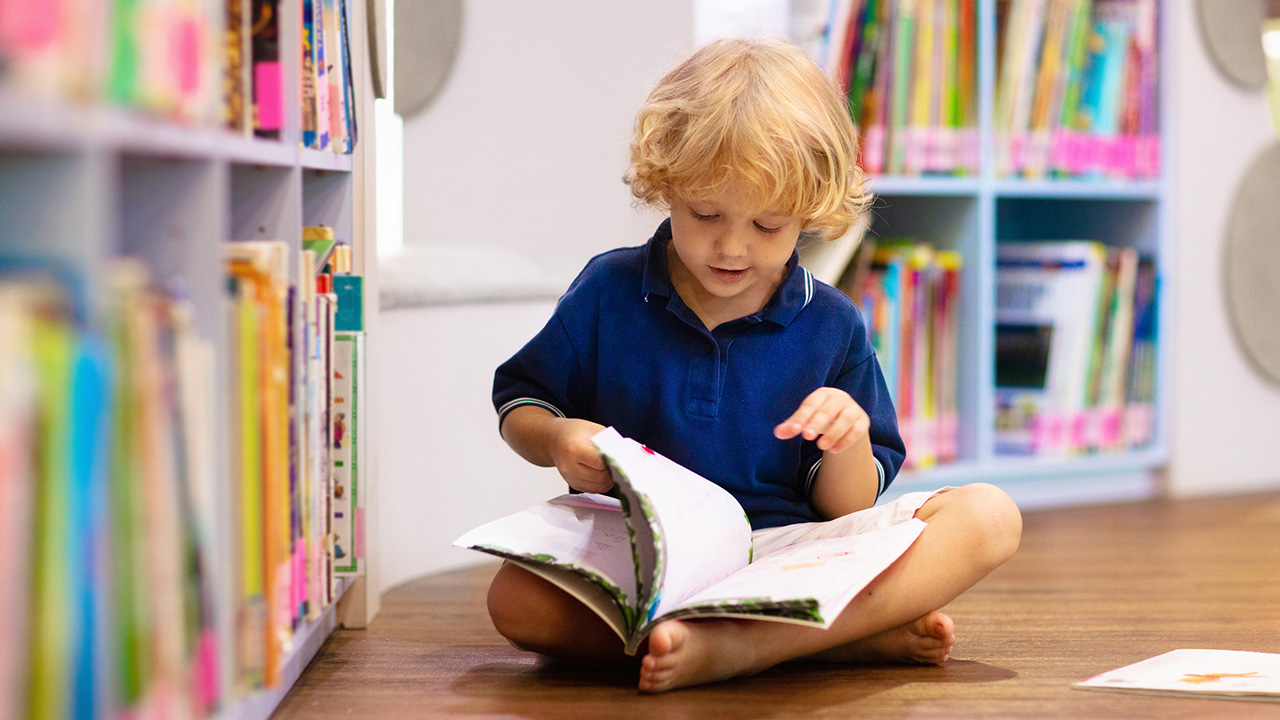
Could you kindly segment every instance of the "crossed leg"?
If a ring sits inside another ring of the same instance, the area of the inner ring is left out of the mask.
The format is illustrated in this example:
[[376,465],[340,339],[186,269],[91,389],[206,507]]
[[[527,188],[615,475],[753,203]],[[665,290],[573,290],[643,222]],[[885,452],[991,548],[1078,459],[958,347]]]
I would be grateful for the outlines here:
[[[747,620],[701,619],[660,623],[651,633],[641,667],[639,688],[648,693],[757,673],[787,660],[803,658],[837,662],[894,661],[935,663],[944,661],[955,638],[952,622],[938,610],[1007,560],[1018,547],[1022,520],[1014,502],[1002,491],[984,483],[959,487],[932,497],[915,514],[928,525],[910,549],[852,601],[827,631],[788,624]],[[571,662],[616,664],[628,662],[619,639],[597,616],[568,594],[514,565],[503,565],[490,588],[488,606],[496,628],[516,646]]]

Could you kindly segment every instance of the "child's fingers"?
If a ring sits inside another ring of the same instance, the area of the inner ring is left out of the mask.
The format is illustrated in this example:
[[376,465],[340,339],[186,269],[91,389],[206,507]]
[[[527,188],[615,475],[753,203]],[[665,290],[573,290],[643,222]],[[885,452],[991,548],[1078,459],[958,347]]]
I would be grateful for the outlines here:
[[580,466],[576,484],[571,484],[577,489],[584,492],[603,493],[609,490],[613,485],[612,478],[607,471]]
[[818,440],[817,445],[821,450],[837,454],[849,448],[869,430],[869,419],[864,412],[857,408],[846,408],[831,424],[827,432]]
[[[816,392],[807,397],[790,417],[782,423],[775,427],[775,436],[779,439],[790,439],[802,434],[812,423],[813,416],[824,403],[824,397]],[[812,439],[810,436],[805,439]]]

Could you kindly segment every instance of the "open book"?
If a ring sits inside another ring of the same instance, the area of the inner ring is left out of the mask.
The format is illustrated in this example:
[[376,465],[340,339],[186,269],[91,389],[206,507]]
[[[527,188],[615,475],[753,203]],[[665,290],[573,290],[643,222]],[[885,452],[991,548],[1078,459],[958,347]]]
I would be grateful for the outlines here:
[[469,531],[453,544],[503,557],[561,587],[595,611],[624,641],[627,654],[634,654],[651,629],[663,620],[701,616],[732,617],[794,622],[826,629],[862,589],[908,549],[926,525],[914,517],[899,523],[858,527],[856,522],[807,523],[757,532],[753,552],[753,533],[742,506],[723,488],[609,428],[592,438],[610,470],[621,499],[592,494],[566,495]]
[[1089,690],[1123,691],[1150,694],[1210,697],[1225,699],[1280,701],[1280,654],[1224,650],[1180,649],[1098,675],[1076,684],[1077,688]]

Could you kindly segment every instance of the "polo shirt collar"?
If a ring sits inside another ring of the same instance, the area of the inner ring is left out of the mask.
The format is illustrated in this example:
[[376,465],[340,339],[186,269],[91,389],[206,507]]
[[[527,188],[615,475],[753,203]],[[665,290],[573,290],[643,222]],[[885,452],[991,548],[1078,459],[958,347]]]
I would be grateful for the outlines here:
[[[771,322],[784,327],[789,325],[813,298],[815,290],[815,280],[808,270],[800,266],[798,252],[793,251],[787,263],[784,279],[762,311],[750,317]],[[670,278],[666,261],[666,248],[672,237],[670,219],[665,219],[645,246],[645,264],[642,282],[642,293],[646,303],[651,294],[671,299],[677,295]]]

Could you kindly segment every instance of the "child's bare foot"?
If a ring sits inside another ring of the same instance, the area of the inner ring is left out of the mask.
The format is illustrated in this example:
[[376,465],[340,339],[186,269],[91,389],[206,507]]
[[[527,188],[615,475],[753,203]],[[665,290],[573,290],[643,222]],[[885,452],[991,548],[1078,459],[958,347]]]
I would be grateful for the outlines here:
[[746,648],[734,648],[732,640],[738,633],[733,621],[705,620],[691,622],[675,620],[660,623],[648,636],[648,654],[642,659],[639,689],[643,692],[657,693],[687,686],[723,680],[743,674],[748,674],[753,670],[743,660]]
[[838,662],[894,662],[924,664],[941,664],[947,660],[955,640],[954,622],[946,615],[936,610],[917,619],[894,628],[863,638],[815,655],[814,659]]

